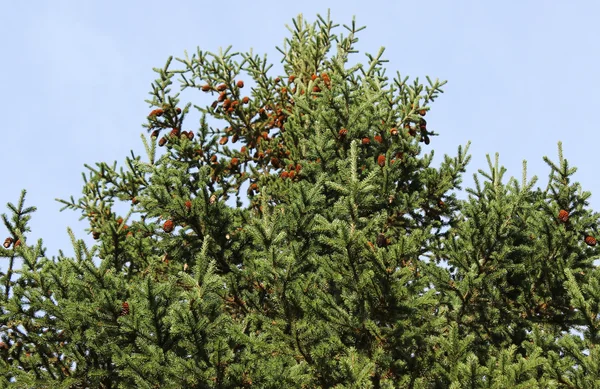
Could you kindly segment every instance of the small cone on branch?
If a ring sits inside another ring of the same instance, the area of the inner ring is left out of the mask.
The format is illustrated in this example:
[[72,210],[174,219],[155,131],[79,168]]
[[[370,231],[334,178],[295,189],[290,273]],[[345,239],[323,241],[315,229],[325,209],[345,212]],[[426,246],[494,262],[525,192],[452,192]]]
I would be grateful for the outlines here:
[[587,245],[591,246],[595,246],[597,244],[597,240],[594,237],[590,236],[586,236],[584,240]]
[[569,216],[569,212],[565,210],[561,209],[559,212],[558,216],[559,220],[565,223],[568,221]]
[[9,238],[6,238],[3,244],[3,247],[7,249],[10,247],[13,241],[13,238],[11,237],[7,237]]
[[163,228],[164,232],[168,233],[172,232],[174,228],[174,224],[172,220],[168,220],[163,224]]
[[130,311],[128,301],[127,303],[126,301],[122,303],[122,307],[121,311],[120,316],[124,316],[129,315]]

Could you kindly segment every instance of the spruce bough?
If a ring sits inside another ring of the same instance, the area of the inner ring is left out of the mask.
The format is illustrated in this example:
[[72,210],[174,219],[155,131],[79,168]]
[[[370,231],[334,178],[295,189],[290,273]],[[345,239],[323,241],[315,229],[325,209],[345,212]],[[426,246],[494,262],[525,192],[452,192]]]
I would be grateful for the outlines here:
[[[273,75],[266,57],[223,50],[216,54],[199,51],[161,67],[152,86],[144,158],[132,154],[122,168],[104,163],[88,166],[81,199],[58,200],[88,221],[95,243],[91,248],[69,230],[75,255],[47,258],[42,242],[28,242],[28,223],[35,208],[24,206],[25,192],[2,218],[9,234],[0,251],[7,265],[0,277],[0,386],[5,387],[118,388],[321,388],[600,388],[599,321],[600,277],[595,264],[598,215],[588,208],[589,192],[583,192],[560,148],[558,162],[546,159],[551,174],[544,190],[528,177],[504,179],[505,168],[488,158],[488,170],[480,170],[466,200],[456,198],[469,158],[466,147],[459,147],[456,157],[446,156],[438,167],[431,167],[436,135],[424,118],[445,82],[428,79],[425,85],[398,75],[392,79],[385,75],[381,50],[364,64],[348,66],[360,29],[353,23],[339,36],[328,17],[311,24],[296,18],[281,51],[284,74]],[[174,85],[192,95],[197,101],[185,104]],[[130,211],[119,215],[124,203]]]

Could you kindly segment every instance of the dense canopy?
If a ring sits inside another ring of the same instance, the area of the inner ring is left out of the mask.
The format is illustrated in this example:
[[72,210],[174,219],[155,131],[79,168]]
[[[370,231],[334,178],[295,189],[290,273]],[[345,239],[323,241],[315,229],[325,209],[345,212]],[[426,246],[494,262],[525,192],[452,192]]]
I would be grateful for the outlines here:
[[148,155],[126,157],[122,168],[102,162],[88,168],[81,197],[59,201],[88,220],[93,248],[71,233],[75,256],[46,257],[42,241],[28,241],[28,223],[35,208],[25,206],[25,192],[3,217],[8,236],[0,252],[8,270],[0,275],[0,386],[83,388],[317,388],[600,388],[599,322],[600,276],[595,265],[598,215],[588,208],[589,193],[582,190],[560,148],[557,162],[546,159],[551,175],[542,188],[523,171],[522,179],[506,178],[497,156],[477,176],[464,201],[456,197],[469,159],[466,146],[434,167],[431,162],[436,142],[446,136],[443,124],[425,120],[445,82],[386,76],[382,49],[364,64],[350,65],[359,30],[354,23],[341,27],[321,16],[311,25],[298,16],[280,50],[284,74],[274,74],[266,57],[224,49],[216,53],[197,50],[156,69],[143,142]]

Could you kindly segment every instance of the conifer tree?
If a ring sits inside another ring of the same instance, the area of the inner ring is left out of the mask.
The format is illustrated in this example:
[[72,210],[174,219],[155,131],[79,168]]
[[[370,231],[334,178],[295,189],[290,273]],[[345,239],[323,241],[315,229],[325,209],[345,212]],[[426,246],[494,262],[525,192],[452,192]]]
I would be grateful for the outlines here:
[[[534,177],[504,180],[505,168],[489,158],[489,171],[480,170],[466,200],[456,198],[469,158],[466,145],[434,167],[432,163],[436,135],[425,118],[445,82],[386,76],[382,49],[364,64],[349,65],[360,29],[353,22],[340,33],[329,17],[310,24],[297,17],[281,49],[283,74],[275,74],[266,58],[250,53],[196,51],[156,69],[143,143],[147,155],[126,157],[123,168],[103,162],[86,166],[82,197],[58,201],[88,221],[93,247],[69,230],[75,255],[47,257],[42,241],[28,242],[28,223],[35,207],[25,207],[25,191],[3,220],[9,236],[0,249],[0,257],[7,259],[7,272],[0,274],[0,387],[123,388],[552,388],[600,388],[599,337],[600,277],[595,267],[598,215],[588,208],[589,193],[571,180],[575,171],[563,156],[560,144],[558,164],[546,159],[551,172],[547,188],[538,188]],[[196,100],[183,101],[181,90]]]

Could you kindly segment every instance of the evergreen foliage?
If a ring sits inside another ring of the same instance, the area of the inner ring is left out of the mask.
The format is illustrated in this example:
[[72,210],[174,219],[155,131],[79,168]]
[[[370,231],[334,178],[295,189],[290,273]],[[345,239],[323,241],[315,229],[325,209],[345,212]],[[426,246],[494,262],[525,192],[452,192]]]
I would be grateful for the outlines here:
[[[559,151],[558,163],[546,158],[551,173],[545,190],[535,186],[536,178],[508,179],[497,158],[477,175],[465,201],[455,197],[469,160],[468,145],[433,168],[432,163],[435,135],[424,118],[445,82],[385,76],[383,48],[365,64],[349,65],[359,30],[353,22],[339,36],[328,17],[310,25],[298,16],[281,51],[284,75],[272,76],[268,60],[252,53],[233,53],[229,48],[216,54],[200,51],[176,60],[180,69],[172,70],[172,58],[157,73],[148,103],[153,107],[145,125],[150,136],[141,136],[148,156],[126,157],[124,169],[103,162],[89,167],[80,199],[58,200],[87,220],[96,243],[91,248],[69,230],[75,255],[47,258],[42,241],[28,242],[28,222],[35,208],[25,206],[25,192],[2,218],[9,237],[0,249],[7,271],[0,274],[0,387],[51,388],[600,388],[599,336],[600,274],[595,266],[598,215],[588,208],[589,193],[571,180],[575,171]],[[184,104],[178,91],[170,90],[176,81],[184,92],[198,92],[200,100],[211,97],[207,104]],[[124,215],[116,211],[125,204],[131,209]]]

